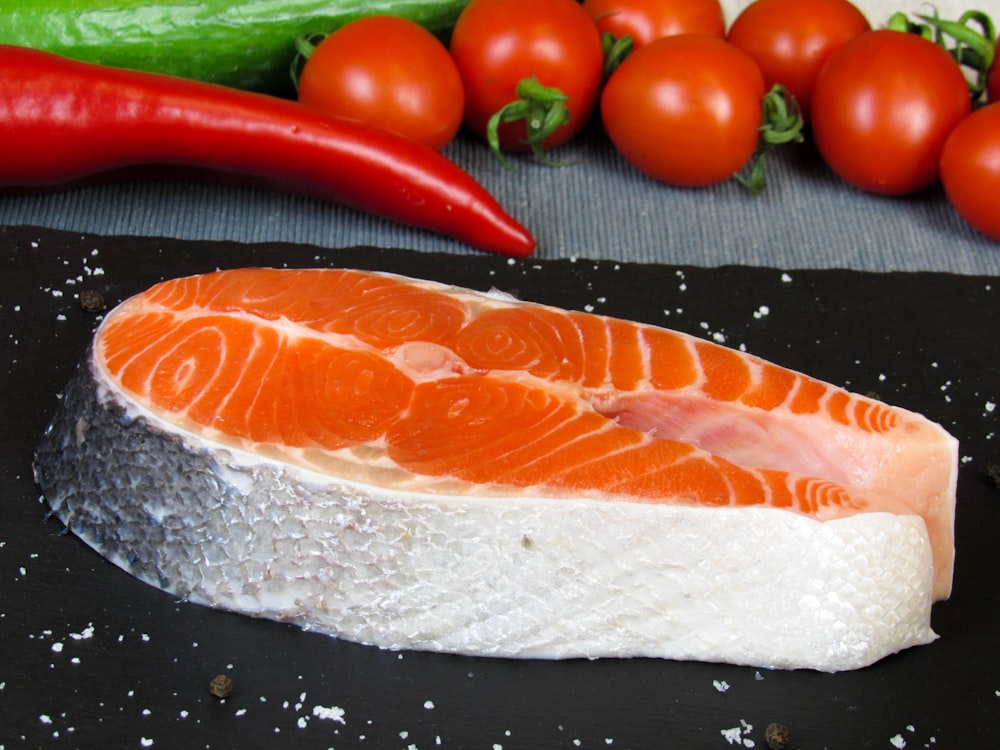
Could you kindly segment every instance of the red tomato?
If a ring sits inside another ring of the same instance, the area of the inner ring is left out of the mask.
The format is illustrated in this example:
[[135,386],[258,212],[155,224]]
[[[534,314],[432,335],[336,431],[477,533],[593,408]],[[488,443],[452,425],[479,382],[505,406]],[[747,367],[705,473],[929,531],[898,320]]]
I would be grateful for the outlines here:
[[813,85],[822,65],[831,54],[848,40],[870,29],[870,24],[862,12],[848,0],[755,0],[740,13],[730,27],[727,39],[750,55],[760,65],[768,88],[778,83],[796,98],[804,115],[808,117]]
[[943,149],[940,164],[941,180],[949,200],[959,214],[974,227],[991,238],[1000,240],[1000,212],[996,198],[1000,193],[1000,102],[981,107],[957,125],[948,138]]
[[460,77],[446,47],[428,31],[414,22],[399,17],[371,16],[349,23],[326,37],[310,55],[300,75],[298,97],[302,104],[328,115],[353,119],[384,128],[439,150],[452,140],[462,122],[464,95]]
[[[585,125],[595,107],[602,79],[603,51],[600,36],[590,18],[576,0],[472,0],[461,13],[453,30],[450,48],[463,82],[466,94],[465,122],[472,131],[485,138],[490,117],[517,98],[517,83],[533,76],[544,86],[559,89],[567,98],[565,104],[569,111],[569,120],[543,141],[543,148],[552,148],[569,140]],[[523,121],[501,123],[499,130],[500,148],[512,151],[528,151],[526,126]]]
[[601,33],[611,33],[616,39],[627,35],[632,38],[634,50],[661,37],[688,33],[705,34],[720,37],[725,36],[725,24],[723,11],[719,0],[584,0],[583,5]]
[[678,186],[699,187],[727,180],[748,163],[757,146],[765,85],[763,75],[750,57],[723,39],[702,35],[681,35],[658,39],[629,55],[608,80],[601,99],[601,112],[606,132],[621,155],[641,171],[655,179]]
[[938,180],[940,153],[950,132],[969,113],[971,106],[968,85],[960,68],[943,48],[914,34],[882,29],[866,32],[852,39],[831,55],[815,82],[811,108],[813,136],[820,153],[832,170],[848,183],[863,190],[888,195],[901,195],[921,190]]

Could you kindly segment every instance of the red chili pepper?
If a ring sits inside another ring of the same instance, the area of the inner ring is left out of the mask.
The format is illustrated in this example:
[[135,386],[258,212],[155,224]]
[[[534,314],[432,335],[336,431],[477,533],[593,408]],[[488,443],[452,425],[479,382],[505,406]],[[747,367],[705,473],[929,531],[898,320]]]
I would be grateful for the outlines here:
[[531,234],[511,217],[482,186],[458,166],[432,149],[362,124],[320,116],[289,100],[179,78],[94,65],[27,48],[0,44],[0,186],[24,188],[64,186],[139,166],[185,167],[221,175],[231,175],[322,198],[456,238],[478,249],[519,257],[530,255],[536,244]]

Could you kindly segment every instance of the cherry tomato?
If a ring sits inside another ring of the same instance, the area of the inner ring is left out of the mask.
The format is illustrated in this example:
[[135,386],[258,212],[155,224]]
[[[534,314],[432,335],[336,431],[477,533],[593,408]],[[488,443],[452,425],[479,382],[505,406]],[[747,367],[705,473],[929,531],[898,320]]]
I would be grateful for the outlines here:
[[617,40],[627,35],[633,40],[634,50],[659,38],[686,33],[694,33],[723,37],[725,33],[725,23],[723,11],[719,0],[584,0],[583,5],[601,33],[611,33]]
[[[517,85],[534,77],[542,86],[557,89],[564,97],[569,119],[542,140],[542,148],[552,148],[568,141],[586,124],[596,105],[602,79],[603,51],[600,35],[589,17],[576,0],[472,0],[461,13],[453,30],[450,49],[462,79],[466,95],[465,123],[475,133],[486,139],[489,120],[494,114],[518,98]],[[499,147],[509,151],[529,151],[527,128],[523,119],[499,124]]]
[[333,32],[318,44],[306,61],[299,79],[298,99],[304,105],[328,115],[347,118],[378,126],[440,150],[451,141],[461,125],[464,101],[461,79],[446,47],[428,31],[413,21],[394,16],[369,16],[350,23]]
[[776,83],[784,86],[796,99],[804,115],[808,117],[813,86],[820,69],[830,54],[851,38],[870,29],[870,24],[862,12],[848,0],[755,0],[736,17],[729,30],[727,39],[750,55],[759,64],[769,88]]
[[640,48],[624,60],[606,84],[601,101],[601,113],[606,132],[621,155],[642,172],[658,180],[678,186],[699,187],[727,180],[748,163],[757,146],[761,119],[761,104],[765,91],[764,77],[752,59],[738,48],[719,38],[705,35],[682,35],[662,38]]
[[811,109],[812,134],[820,153],[832,170],[848,183],[863,190],[886,195],[900,195],[915,192],[934,183],[938,179],[941,151],[950,132],[971,110],[968,86],[962,70],[942,47],[915,34],[882,29],[861,33],[832,54],[821,70],[814,87]]
[[993,239],[1000,240],[1000,210],[998,210],[997,197],[1000,193],[1000,102],[981,107],[957,125],[948,138],[943,149],[940,164],[941,181],[951,204],[962,217],[978,230]]

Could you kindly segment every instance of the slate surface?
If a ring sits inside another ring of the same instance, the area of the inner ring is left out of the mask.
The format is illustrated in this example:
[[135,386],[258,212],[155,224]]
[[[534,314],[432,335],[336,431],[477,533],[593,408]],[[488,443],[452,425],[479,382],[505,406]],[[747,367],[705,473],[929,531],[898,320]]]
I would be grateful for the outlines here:
[[[0,237],[0,340],[4,349],[0,514],[0,747],[308,748],[686,748],[765,747],[764,728],[774,720],[790,726],[799,750],[878,748],[975,748],[991,746],[1000,724],[1000,577],[994,552],[1000,521],[1000,490],[988,475],[998,457],[1000,277],[735,266],[701,267],[565,259],[510,261],[498,257],[366,248],[335,249],[293,244],[250,244],[82,234],[34,227],[1,227]],[[351,266],[404,273],[482,289],[494,286],[526,299],[657,323],[708,337],[920,412],[940,422],[961,440],[956,582],[952,600],[935,605],[932,622],[941,639],[859,671],[834,675],[643,659],[551,662],[477,659],[426,653],[393,653],[180,602],[113,567],[47,516],[31,476],[31,453],[99,318],[78,305],[81,289],[99,289],[111,305],[165,277],[243,265]],[[220,672],[232,676],[236,692],[223,702],[209,695],[208,682]]]

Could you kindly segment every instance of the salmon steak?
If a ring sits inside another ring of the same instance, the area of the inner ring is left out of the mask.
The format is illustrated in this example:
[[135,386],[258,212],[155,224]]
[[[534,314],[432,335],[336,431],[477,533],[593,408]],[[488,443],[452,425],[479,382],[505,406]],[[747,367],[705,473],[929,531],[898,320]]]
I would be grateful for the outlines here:
[[116,306],[102,321],[35,454],[34,476],[52,510],[69,530],[123,570],[186,601],[267,618],[378,647],[518,658],[656,657],[826,671],[854,669],[936,638],[929,622],[933,603],[948,597],[952,582],[958,443],[944,429],[919,414],[865,397],[740,351],[664,328],[394,275],[354,270],[244,268],[164,281]]

